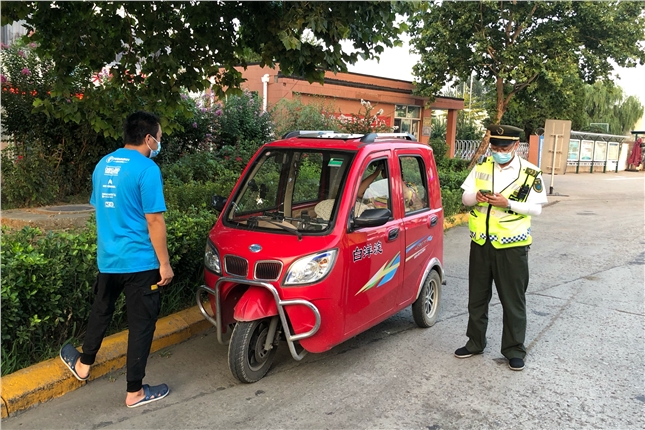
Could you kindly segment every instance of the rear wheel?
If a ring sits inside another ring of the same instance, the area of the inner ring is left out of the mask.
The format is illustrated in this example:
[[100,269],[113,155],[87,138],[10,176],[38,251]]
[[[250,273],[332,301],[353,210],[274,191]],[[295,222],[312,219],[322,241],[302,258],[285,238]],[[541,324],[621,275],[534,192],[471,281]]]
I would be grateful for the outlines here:
[[436,322],[438,317],[441,294],[441,280],[439,274],[433,269],[429,274],[425,281],[418,298],[412,305],[412,312],[415,323],[422,328],[432,327]]
[[257,382],[267,373],[273,361],[276,350],[276,341],[269,350],[264,349],[269,329],[271,318],[264,319],[248,322],[238,322],[233,330],[230,341],[228,353],[229,368],[234,377],[242,382],[249,383]]

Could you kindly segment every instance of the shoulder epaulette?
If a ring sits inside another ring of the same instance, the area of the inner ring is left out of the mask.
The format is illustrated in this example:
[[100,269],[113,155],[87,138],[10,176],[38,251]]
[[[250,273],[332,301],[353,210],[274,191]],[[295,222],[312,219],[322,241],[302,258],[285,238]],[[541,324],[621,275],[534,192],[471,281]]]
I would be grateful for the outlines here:
[[525,173],[530,176],[536,177],[539,175],[539,171],[535,170],[536,169],[528,168],[529,167],[525,168]]

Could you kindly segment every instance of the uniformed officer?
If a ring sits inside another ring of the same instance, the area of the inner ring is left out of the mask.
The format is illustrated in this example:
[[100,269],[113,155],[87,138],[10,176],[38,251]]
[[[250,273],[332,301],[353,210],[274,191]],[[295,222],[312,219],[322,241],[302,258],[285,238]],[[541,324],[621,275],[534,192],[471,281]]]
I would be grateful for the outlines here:
[[538,216],[547,200],[540,169],[517,155],[521,129],[505,125],[492,125],[487,128],[491,132],[490,145],[492,156],[480,161],[472,170],[462,185],[463,192],[462,199],[465,206],[474,206],[470,213],[469,224],[471,243],[469,263],[469,299],[468,303],[469,319],[466,333],[469,339],[465,346],[455,350],[455,357],[465,358],[482,353],[486,345],[486,335],[488,320],[488,309],[492,294],[492,284],[494,280],[503,309],[503,330],[501,352],[509,361],[509,366],[512,370],[523,371],[526,352],[524,344],[526,328],[526,304],[525,293],[529,282],[528,252],[531,242],[531,216]]

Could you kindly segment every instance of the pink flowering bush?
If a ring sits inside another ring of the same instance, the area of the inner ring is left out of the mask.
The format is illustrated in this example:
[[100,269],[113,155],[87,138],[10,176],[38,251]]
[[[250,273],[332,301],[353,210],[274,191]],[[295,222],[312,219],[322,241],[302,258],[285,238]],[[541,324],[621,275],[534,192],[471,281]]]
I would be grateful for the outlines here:
[[[23,207],[50,204],[70,196],[89,192],[89,178],[95,164],[105,152],[118,146],[118,142],[98,135],[89,124],[80,121],[67,123],[34,108],[38,99],[54,106],[66,103],[66,97],[51,96],[56,79],[51,73],[52,61],[40,59],[34,52],[35,44],[17,43],[11,46],[4,46],[0,53],[2,62],[0,74],[3,107],[2,130],[4,140],[12,142],[10,146],[2,151],[2,208]],[[83,97],[81,92],[72,97]]]

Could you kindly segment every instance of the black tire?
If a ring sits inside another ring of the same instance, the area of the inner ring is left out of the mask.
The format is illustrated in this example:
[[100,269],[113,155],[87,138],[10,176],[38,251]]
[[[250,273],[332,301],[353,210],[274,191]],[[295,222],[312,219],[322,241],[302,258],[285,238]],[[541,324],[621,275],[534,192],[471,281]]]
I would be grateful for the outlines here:
[[264,349],[264,345],[268,332],[271,318],[247,322],[238,322],[233,330],[230,341],[228,352],[229,367],[233,376],[241,382],[248,383],[256,382],[264,377],[270,368],[274,358],[277,347],[274,342],[273,348],[268,351]]
[[441,280],[439,274],[433,269],[427,277],[421,290],[419,296],[412,306],[412,312],[415,323],[422,328],[427,328],[433,326],[436,322],[439,314],[441,294]]

